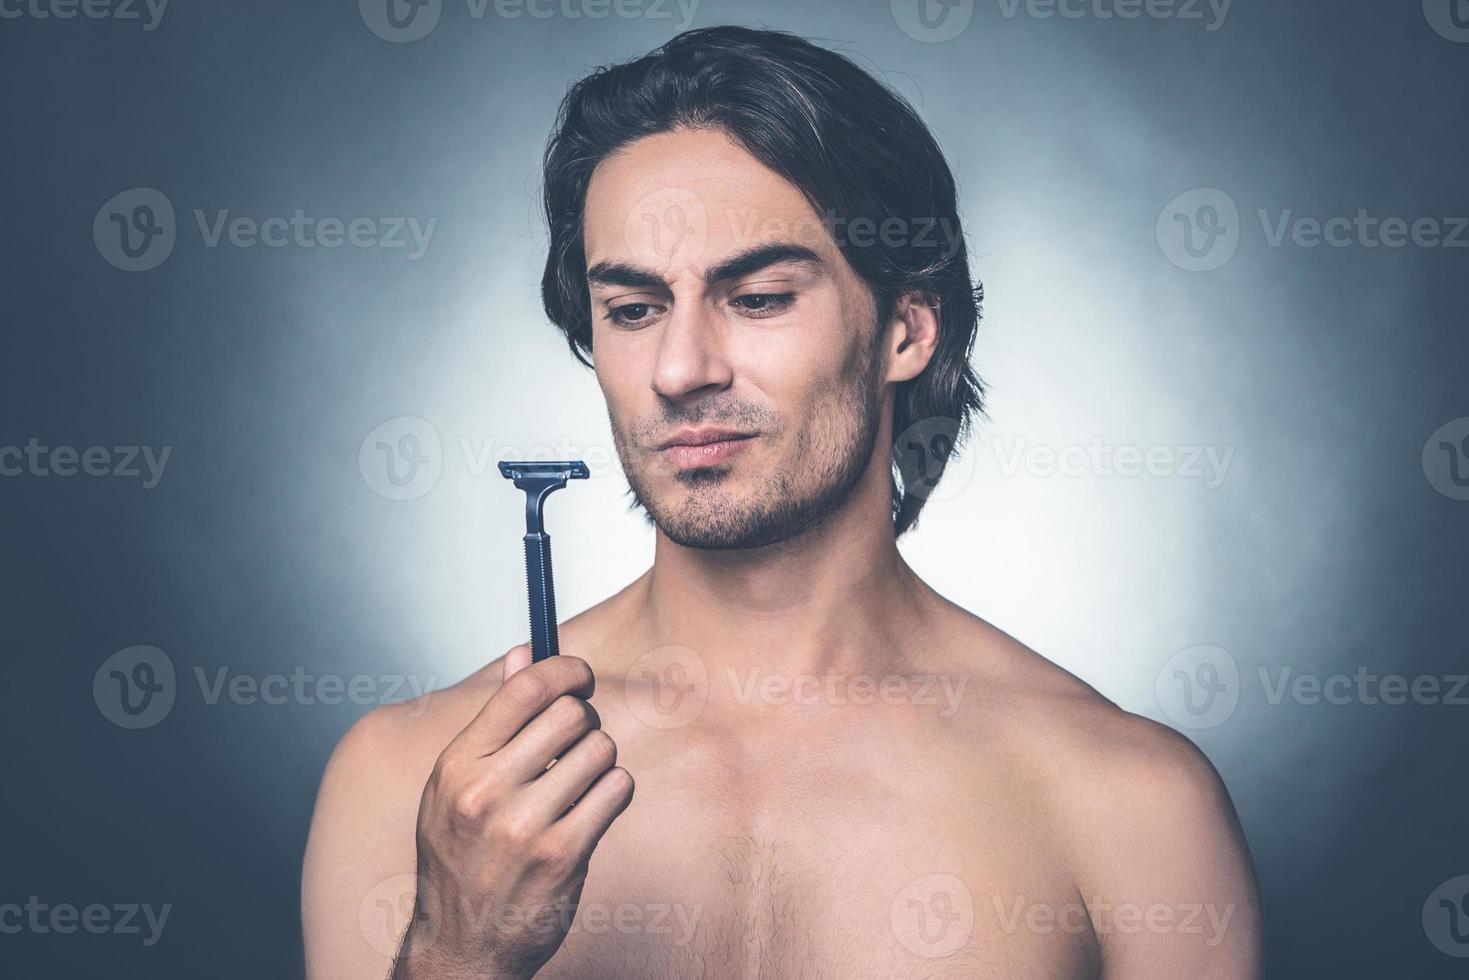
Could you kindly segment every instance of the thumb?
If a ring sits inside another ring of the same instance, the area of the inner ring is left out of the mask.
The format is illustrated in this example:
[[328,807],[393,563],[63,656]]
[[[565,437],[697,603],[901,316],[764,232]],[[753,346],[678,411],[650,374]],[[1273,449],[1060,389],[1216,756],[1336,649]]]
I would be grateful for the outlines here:
[[502,683],[514,674],[532,663],[532,649],[529,643],[523,643],[512,648],[505,656],[503,663]]

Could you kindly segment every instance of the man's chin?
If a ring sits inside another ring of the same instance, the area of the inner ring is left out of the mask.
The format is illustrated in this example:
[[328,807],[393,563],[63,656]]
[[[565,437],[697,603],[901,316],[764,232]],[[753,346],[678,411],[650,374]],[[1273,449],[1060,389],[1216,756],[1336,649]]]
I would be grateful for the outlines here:
[[708,550],[751,549],[782,540],[792,533],[781,525],[778,515],[766,513],[738,493],[736,487],[726,483],[728,467],[690,470],[652,500],[634,492],[648,520],[672,542],[683,547]]
[[749,550],[776,543],[787,538],[791,534],[758,527],[726,527],[710,524],[671,522],[660,523],[655,519],[654,523],[669,540],[682,547],[700,550]]

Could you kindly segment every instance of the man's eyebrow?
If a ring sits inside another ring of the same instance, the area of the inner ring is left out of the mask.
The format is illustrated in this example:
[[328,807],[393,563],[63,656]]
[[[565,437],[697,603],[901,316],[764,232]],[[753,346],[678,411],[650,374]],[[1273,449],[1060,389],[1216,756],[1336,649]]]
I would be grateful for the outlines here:
[[755,246],[735,255],[708,270],[704,277],[706,285],[744,276],[781,262],[799,262],[819,268],[825,265],[819,255],[809,247],[793,243],[773,242]]
[[[706,285],[744,276],[780,262],[798,262],[820,267],[825,263],[813,249],[795,243],[775,242],[754,246],[727,259],[707,270],[703,278]],[[603,261],[589,268],[586,279],[589,285],[604,285],[668,290],[668,283],[655,272],[625,263]]]

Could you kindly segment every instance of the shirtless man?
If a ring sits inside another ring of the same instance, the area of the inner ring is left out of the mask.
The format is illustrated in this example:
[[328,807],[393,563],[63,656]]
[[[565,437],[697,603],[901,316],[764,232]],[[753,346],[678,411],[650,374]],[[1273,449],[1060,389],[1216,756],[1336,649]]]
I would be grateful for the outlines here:
[[[918,242],[921,215],[958,225],[951,174],[913,111],[846,59],[777,32],[716,28],[685,33],[635,67],[606,69],[572,89],[545,162],[552,242],[544,293],[550,317],[594,363],[624,472],[657,533],[654,565],[623,590],[561,626],[561,656],[533,665],[523,644],[448,690],[373,711],[349,730],[328,764],[309,837],[302,888],[306,959],[310,980],[578,978],[1252,978],[1260,974],[1258,901],[1250,858],[1229,798],[1213,768],[1185,738],[1130,713],[921,582],[895,547],[923,505],[923,477],[894,481],[894,437],[929,417],[966,423],[981,390],[967,366],[977,312],[961,237]],[[406,880],[413,913],[396,951],[369,920]],[[820,209],[908,220],[890,239],[823,217]]]

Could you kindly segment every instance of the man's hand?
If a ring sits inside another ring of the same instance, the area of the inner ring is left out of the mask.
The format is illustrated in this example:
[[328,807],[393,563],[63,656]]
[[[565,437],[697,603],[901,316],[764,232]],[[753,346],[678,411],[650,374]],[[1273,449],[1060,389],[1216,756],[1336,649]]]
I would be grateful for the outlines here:
[[588,701],[596,682],[587,662],[572,656],[557,656],[532,665],[530,646],[520,645],[505,656],[503,685],[439,756],[423,792],[417,820],[418,902],[395,966],[394,980],[445,980],[462,978],[530,979],[563,943],[581,893],[590,856],[607,829],[631,801],[634,784],[629,772],[615,765],[617,750]]

